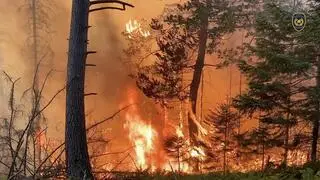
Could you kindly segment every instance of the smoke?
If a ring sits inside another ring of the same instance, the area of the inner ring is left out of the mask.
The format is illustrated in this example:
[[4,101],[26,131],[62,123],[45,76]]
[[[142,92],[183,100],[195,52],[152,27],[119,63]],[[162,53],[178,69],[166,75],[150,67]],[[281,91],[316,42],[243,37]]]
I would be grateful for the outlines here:
[[[160,1],[151,1],[133,0],[129,2],[134,4],[136,8],[130,8],[126,11],[113,11],[95,12],[90,18],[89,42],[89,50],[97,51],[98,53],[89,56],[87,62],[91,64],[96,64],[97,67],[87,67],[86,84],[85,89],[87,93],[96,93],[99,95],[86,97],[86,110],[88,123],[108,117],[119,109],[119,104],[124,102],[125,94],[126,90],[133,87],[135,88],[135,84],[128,76],[129,72],[127,72],[120,59],[122,51],[126,45],[120,32],[124,31],[125,23],[132,19],[145,19],[149,20],[154,17],[160,15],[167,3],[177,2],[177,0]],[[24,28],[27,21],[23,13],[17,11],[24,4],[25,0],[4,0],[0,5],[0,21],[2,22],[0,26],[0,66],[1,70],[5,70],[15,78],[21,77],[25,80],[19,83],[18,94],[20,94],[31,85],[31,79],[30,68],[33,68],[33,63],[30,64],[21,51],[24,47],[27,36],[27,32]],[[60,0],[56,0],[51,16],[50,23],[52,31],[47,36],[50,41],[50,45],[54,53],[54,57],[51,63],[41,66],[42,71],[40,79],[40,84],[43,80],[44,73],[50,70],[54,70],[47,83],[44,93],[44,98],[42,103],[45,104],[58,90],[64,86],[66,75],[66,70],[70,19],[71,1]],[[226,77],[229,77],[228,70],[222,70],[208,69],[206,71],[207,77],[205,78],[204,109],[207,110],[214,107],[215,103],[223,101],[225,99],[229,82]],[[64,135],[65,109],[65,94],[62,92],[45,112],[48,122],[48,136],[59,139],[63,139]],[[112,138],[122,138],[123,126],[124,120],[119,116],[102,127],[111,129]],[[1,109],[6,109],[6,101],[8,87],[1,79],[0,83],[3,88],[1,94]],[[214,57],[208,57],[208,63],[215,63],[219,61]],[[149,101],[140,92],[141,101]],[[236,84],[238,80],[234,77],[233,81]],[[236,87],[233,91],[237,91]]]
[[[95,67],[88,67],[86,73],[86,82],[85,89],[86,93],[96,93],[99,95],[86,97],[86,106],[87,120],[89,124],[93,121],[100,120],[116,112],[119,108],[119,104],[123,102],[124,94],[128,88],[135,87],[134,82],[128,76],[129,73],[120,59],[122,51],[125,47],[125,43],[120,32],[124,31],[125,23],[132,19],[140,19],[142,18],[149,19],[158,15],[163,11],[164,3],[160,1],[155,1],[146,3],[139,1],[131,1],[137,7],[123,11],[112,11],[96,12],[90,16],[90,20],[89,24],[93,27],[89,29],[89,43],[88,50],[97,51],[97,54],[89,55],[87,63],[98,65]],[[52,96],[59,88],[63,87],[66,75],[67,51],[70,18],[71,2],[60,0],[56,0],[57,9],[54,13],[51,23],[53,33],[51,34],[52,38],[51,47],[54,51],[54,58],[53,67],[43,68],[47,71],[52,68],[55,70],[49,81],[46,90],[46,99]],[[56,98],[52,105],[46,112],[51,136],[63,138],[63,133],[65,117],[65,100],[64,93]],[[112,129],[114,136],[118,136],[118,133],[123,130],[121,117],[116,119],[108,123],[105,128]]]
[[[1,102],[0,107],[0,117],[6,117],[8,114],[8,104],[10,92],[11,85],[4,75],[3,71],[10,75],[13,80],[21,77],[22,78],[16,86],[16,95],[15,99],[18,105],[18,101],[23,101],[20,98],[23,92],[28,86],[26,74],[28,74],[28,65],[27,58],[24,57],[22,52],[23,52],[24,43],[27,36],[26,32],[22,29],[25,24],[24,19],[24,14],[19,13],[19,8],[23,5],[23,1],[19,0],[13,1],[5,0],[0,3],[0,19],[1,23],[0,28],[0,87],[1,85],[0,98]],[[24,124],[20,121],[17,126],[21,126]],[[22,108],[28,108],[27,106]]]

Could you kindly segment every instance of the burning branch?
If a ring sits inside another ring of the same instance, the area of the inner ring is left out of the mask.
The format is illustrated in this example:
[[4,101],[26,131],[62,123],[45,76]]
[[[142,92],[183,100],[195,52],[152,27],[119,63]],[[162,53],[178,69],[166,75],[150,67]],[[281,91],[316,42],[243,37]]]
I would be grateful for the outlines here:
[[197,127],[199,133],[200,131],[200,134],[205,135],[209,134],[208,133],[208,131],[203,127],[202,126],[198,121],[194,113],[192,112],[191,107],[189,104],[190,108],[189,106],[189,114],[190,118],[194,123]]

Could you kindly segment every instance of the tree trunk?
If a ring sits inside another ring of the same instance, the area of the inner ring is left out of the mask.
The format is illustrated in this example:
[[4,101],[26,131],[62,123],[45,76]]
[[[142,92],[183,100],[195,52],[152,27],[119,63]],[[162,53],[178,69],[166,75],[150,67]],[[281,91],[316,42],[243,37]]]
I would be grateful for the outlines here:
[[[223,171],[226,176],[227,164],[227,156],[226,158],[227,152],[227,132],[228,126],[226,123],[226,126],[224,134],[224,142],[223,157]],[[226,118],[228,118],[227,116]]]
[[[317,143],[319,135],[319,128],[320,110],[320,103],[318,99],[316,106],[316,117],[313,121],[312,138],[311,156],[311,160],[312,162],[316,162],[317,158]],[[317,69],[316,84],[317,91],[319,91],[320,87],[320,66],[319,57],[318,55],[316,61],[317,65]]]
[[196,110],[198,95],[198,91],[200,86],[202,73],[204,65],[206,51],[206,47],[208,35],[208,16],[209,16],[207,12],[205,12],[203,16],[202,18],[201,16],[201,25],[199,35],[200,35],[199,42],[199,46],[197,60],[196,62],[192,80],[190,87],[190,96],[189,100],[190,102],[191,108],[189,108],[188,116],[189,132],[190,140],[193,145],[197,144],[197,138],[199,131],[199,129],[196,116]]
[[66,158],[67,176],[71,178],[88,179],[92,179],[91,169],[88,152],[87,144],[85,119],[84,98],[85,68],[87,52],[87,48],[89,4],[89,0],[73,0],[72,7],[71,27],[69,41],[69,49],[67,71],[66,105],[66,130],[65,134],[66,150]]
[[[283,164],[286,168],[287,166],[288,160],[289,144],[290,129],[290,125],[288,124],[286,124],[285,127],[285,135],[284,150]],[[288,122],[290,119],[290,109],[289,107],[289,112],[287,112],[287,116],[286,118]],[[291,104],[290,102],[290,98],[289,100],[289,103],[287,104]]]
[[286,125],[285,130],[285,135],[284,150],[284,157],[283,164],[286,168],[288,159],[289,145],[289,132],[290,130],[289,125]]

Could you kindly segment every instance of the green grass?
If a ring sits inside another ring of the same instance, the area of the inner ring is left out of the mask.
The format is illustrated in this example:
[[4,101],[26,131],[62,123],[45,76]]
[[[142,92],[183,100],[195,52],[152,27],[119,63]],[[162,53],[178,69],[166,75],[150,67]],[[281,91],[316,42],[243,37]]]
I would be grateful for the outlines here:
[[[259,172],[237,173],[229,173],[225,175],[221,173],[214,173],[198,175],[185,175],[171,174],[167,175],[160,173],[151,175],[146,173],[142,173],[138,174],[134,177],[130,178],[127,177],[122,179],[130,179],[153,180],[320,180],[320,163],[315,163],[311,164],[307,164],[302,167],[290,167],[286,168],[269,170],[265,172]],[[121,179],[123,178],[118,178]]]
[[188,180],[320,180],[320,171],[316,172],[309,168],[307,168],[303,170],[298,170],[293,172],[285,171],[286,172],[268,173],[261,173],[257,172],[247,173],[230,173],[226,175],[223,175],[215,173],[203,175],[162,175],[160,174],[152,176],[139,176],[132,179],[151,180],[181,180],[179,179]]

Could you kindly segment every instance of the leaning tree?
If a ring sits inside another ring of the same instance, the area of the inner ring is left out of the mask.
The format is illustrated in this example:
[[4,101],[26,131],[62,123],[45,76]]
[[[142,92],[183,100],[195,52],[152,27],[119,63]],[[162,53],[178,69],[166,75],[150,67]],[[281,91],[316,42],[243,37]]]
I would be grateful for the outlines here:
[[[131,4],[116,0],[72,0],[72,8],[71,27],[69,41],[69,46],[67,70],[66,106],[66,129],[65,133],[66,151],[66,158],[67,176],[70,177],[92,179],[93,177],[91,170],[88,152],[87,143],[85,121],[85,113],[84,100],[85,94],[84,90],[85,76],[85,72],[86,66],[94,66],[90,64],[86,64],[87,55],[97,53],[94,51],[88,51],[87,47],[88,43],[89,15],[92,13],[107,9],[126,10],[126,6],[133,7]],[[105,6],[111,4],[119,4],[123,7]]]

